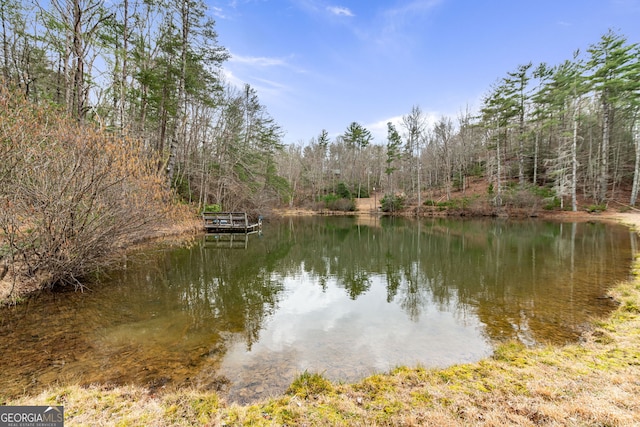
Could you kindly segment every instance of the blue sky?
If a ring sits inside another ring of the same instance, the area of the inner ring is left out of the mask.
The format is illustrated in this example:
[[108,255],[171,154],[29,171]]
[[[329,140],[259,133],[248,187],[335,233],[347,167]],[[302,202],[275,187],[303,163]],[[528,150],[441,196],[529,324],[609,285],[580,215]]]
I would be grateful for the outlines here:
[[215,20],[220,44],[228,49],[233,57],[223,66],[228,82],[241,86],[246,82],[256,89],[261,102],[285,132],[284,143],[307,143],[324,129],[333,137],[343,133],[353,120],[373,131],[375,143],[386,144],[386,122],[397,121],[415,105],[434,119],[444,115],[455,117],[468,106],[473,113],[479,108],[482,98],[496,81],[523,64],[545,62],[553,66],[571,58],[576,49],[584,51],[610,29],[627,37],[630,42],[640,42],[640,0],[206,0]]

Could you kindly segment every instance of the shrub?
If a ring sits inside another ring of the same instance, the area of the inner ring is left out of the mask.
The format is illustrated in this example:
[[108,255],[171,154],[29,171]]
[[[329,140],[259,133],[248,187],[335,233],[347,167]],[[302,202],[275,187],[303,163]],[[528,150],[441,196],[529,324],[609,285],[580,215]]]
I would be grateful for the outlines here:
[[319,201],[323,203],[325,207],[329,207],[328,206],[340,198],[335,194],[327,194],[320,197],[319,196]]
[[452,185],[457,191],[461,191],[463,189],[464,183],[465,175],[461,173],[455,173],[453,177]]
[[484,176],[485,170],[484,162],[480,162],[478,163],[474,163],[474,164],[469,171],[469,176],[482,177]]
[[559,198],[554,196],[554,197],[544,199],[544,204],[543,209],[548,210],[552,210],[559,209],[561,206],[561,201]]
[[341,198],[333,201],[328,205],[328,209],[336,211],[351,212],[356,210],[356,206],[353,200]]
[[383,212],[390,212],[402,210],[404,206],[405,199],[400,196],[386,194],[381,201],[381,208]]
[[329,210],[340,211],[348,212],[355,211],[356,207],[355,203],[352,199],[342,198],[335,194],[328,194],[320,197],[320,206],[317,206],[317,208],[324,208]]
[[345,183],[341,182],[337,185],[336,189],[336,193],[339,198],[351,199],[352,195]]
[[[340,183],[337,187],[337,194],[328,194],[320,197],[319,199],[322,203],[326,209],[330,210],[347,212],[351,212],[356,210],[355,202],[350,198],[351,194],[344,183]],[[345,197],[348,195],[350,197]]]
[[594,213],[606,211],[607,208],[606,205],[602,204],[594,204],[596,205],[591,205],[586,208],[586,211],[590,213]]
[[556,197],[555,191],[552,188],[541,186],[532,185],[530,188],[530,191],[537,196],[543,198],[552,198]]
[[92,126],[80,124],[53,108],[31,105],[22,97],[0,88],[0,226],[9,250],[8,262],[20,261],[19,273],[31,277],[38,275],[49,286],[59,283],[83,286],[79,280],[110,262],[117,249],[143,235],[149,226],[162,220],[168,211],[166,201],[171,199],[163,176],[157,173],[157,162],[147,158],[139,141],[104,132]]
[[221,205],[217,204],[209,204],[204,206],[203,212],[210,212],[215,213],[222,212],[222,208]]
[[503,195],[503,203],[507,206],[515,208],[531,208],[537,206],[540,198],[533,192],[529,186],[521,186],[516,182],[512,182],[507,185]]
[[369,198],[370,196],[368,189],[361,187],[359,190],[357,197],[360,198]]
[[458,203],[457,200],[451,199],[453,200],[448,200],[436,203],[436,206],[440,208],[456,208]]
[[193,193],[190,187],[190,183],[188,177],[181,173],[176,173],[173,178],[171,185],[175,191],[178,196],[185,202],[190,203],[193,199]]

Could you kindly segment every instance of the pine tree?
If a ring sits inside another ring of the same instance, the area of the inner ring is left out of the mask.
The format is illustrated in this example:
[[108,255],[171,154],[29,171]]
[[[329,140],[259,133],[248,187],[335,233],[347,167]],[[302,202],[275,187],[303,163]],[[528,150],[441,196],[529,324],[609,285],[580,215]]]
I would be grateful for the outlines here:
[[601,204],[606,202],[609,182],[609,161],[611,146],[612,132],[615,120],[615,114],[621,98],[629,88],[629,80],[628,67],[634,56],[633,52],[635,45],[628,44],[626,38],[611,31],[602,36],[599,43],[591,46],[588,50],[590,58],[586,65],[591,72],[589,79],[590,87],[598,95],[602,116],[602,133],[600,151],[599,179],[598,184],[597,201]]
[[402,144],[402,140],[395,126],[391,122],[387,122],[387,137],[385,174],[387,175],[388,185],[388,190],[392,198],[394,194],[392,178],[394,172],[398,169],[395,163],[401,156],[400,149]]
[[519,184],[522,186],[525,182],[525,176],[524,172],[525,166],[525,160],[524,145],[526,136],[525,133],[525,123],[526,104],[529,98],[527,91],[528,83],[530,79],[529,71],[533,63],[529,62],[528,64],[519,66],[515,72],[510,72],[504,80],[505,90],[505,95],[509,100],[509,104],[511,108],[511,113],[517,120],[517,135],[516,137],[518,145],[517,155]]
[[352,170],[356,176],[358,190],[357,191],[357,197],[361,197],[363,174],[364,167],[361,163],[362,151],[370,144],[373,139],[370,131],[358,123],[353,121],[348,127],[342,137],[348,148],[355,152],[355,156],[356,162]]

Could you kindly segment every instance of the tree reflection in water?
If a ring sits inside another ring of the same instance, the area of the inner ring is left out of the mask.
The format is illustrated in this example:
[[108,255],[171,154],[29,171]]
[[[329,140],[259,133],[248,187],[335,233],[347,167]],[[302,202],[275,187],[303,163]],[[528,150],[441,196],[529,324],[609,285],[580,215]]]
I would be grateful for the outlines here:
[[[129,258],[126,269],[114,272],[86,294],[44,295],[23,306],[4,311],[1,326],[0,362],[5,371],[0,387],[7,395],[69,379],[86,382],[192,385],[217,389],[227,384],[240,400],[262,393],[281,391],[298,371],[311,368],[346,380],[404,363],[441,364],[464,362],[485,355],[489,344],[515,338],[528,345],[574,341],[593,318],[606,314],[611,307],[604,296],[610,284],[627,277],[636,235],[621,227],[601,224],[567,224],[527,221],[425,219],[420,221],[384,217],[370,225],[361,225],[354,217],[293,218],[265,224],[262,235],[252,235],[238,248],[210,246],[204,240],[182,248],[158,248]],[[58,337],[60,346],[51,346],[51,337]],[[42,324],[47,324],[47,337],[41,334]]]

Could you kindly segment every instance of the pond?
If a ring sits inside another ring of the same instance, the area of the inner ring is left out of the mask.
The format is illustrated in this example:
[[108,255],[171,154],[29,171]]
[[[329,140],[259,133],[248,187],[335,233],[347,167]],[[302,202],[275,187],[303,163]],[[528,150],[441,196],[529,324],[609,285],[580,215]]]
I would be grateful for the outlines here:
[[560,223],[537,221],[469,220],[342,217],[289,218],[265,224],[261,235],[201,236],[186,247],[157,247],[126,256],[120,269],[105,275],[86,292],[42,293],[20,306],[0,310],[0,397],[37,392],[53,384],[137,384],[153,389],[188,386],[219,392],[231,400],[242,403],[284,392],[295,376],[307,370],[337,381],[353,381],[400,365],[438,367],[477,360],[490,355],[497,344],[514,338],[529,346],[549,343],[562,344],[577,340],[592,321],[609,313],[614,304],[606,295],[611,284],[628,278],[636,235],[622,226],[593,223]]

